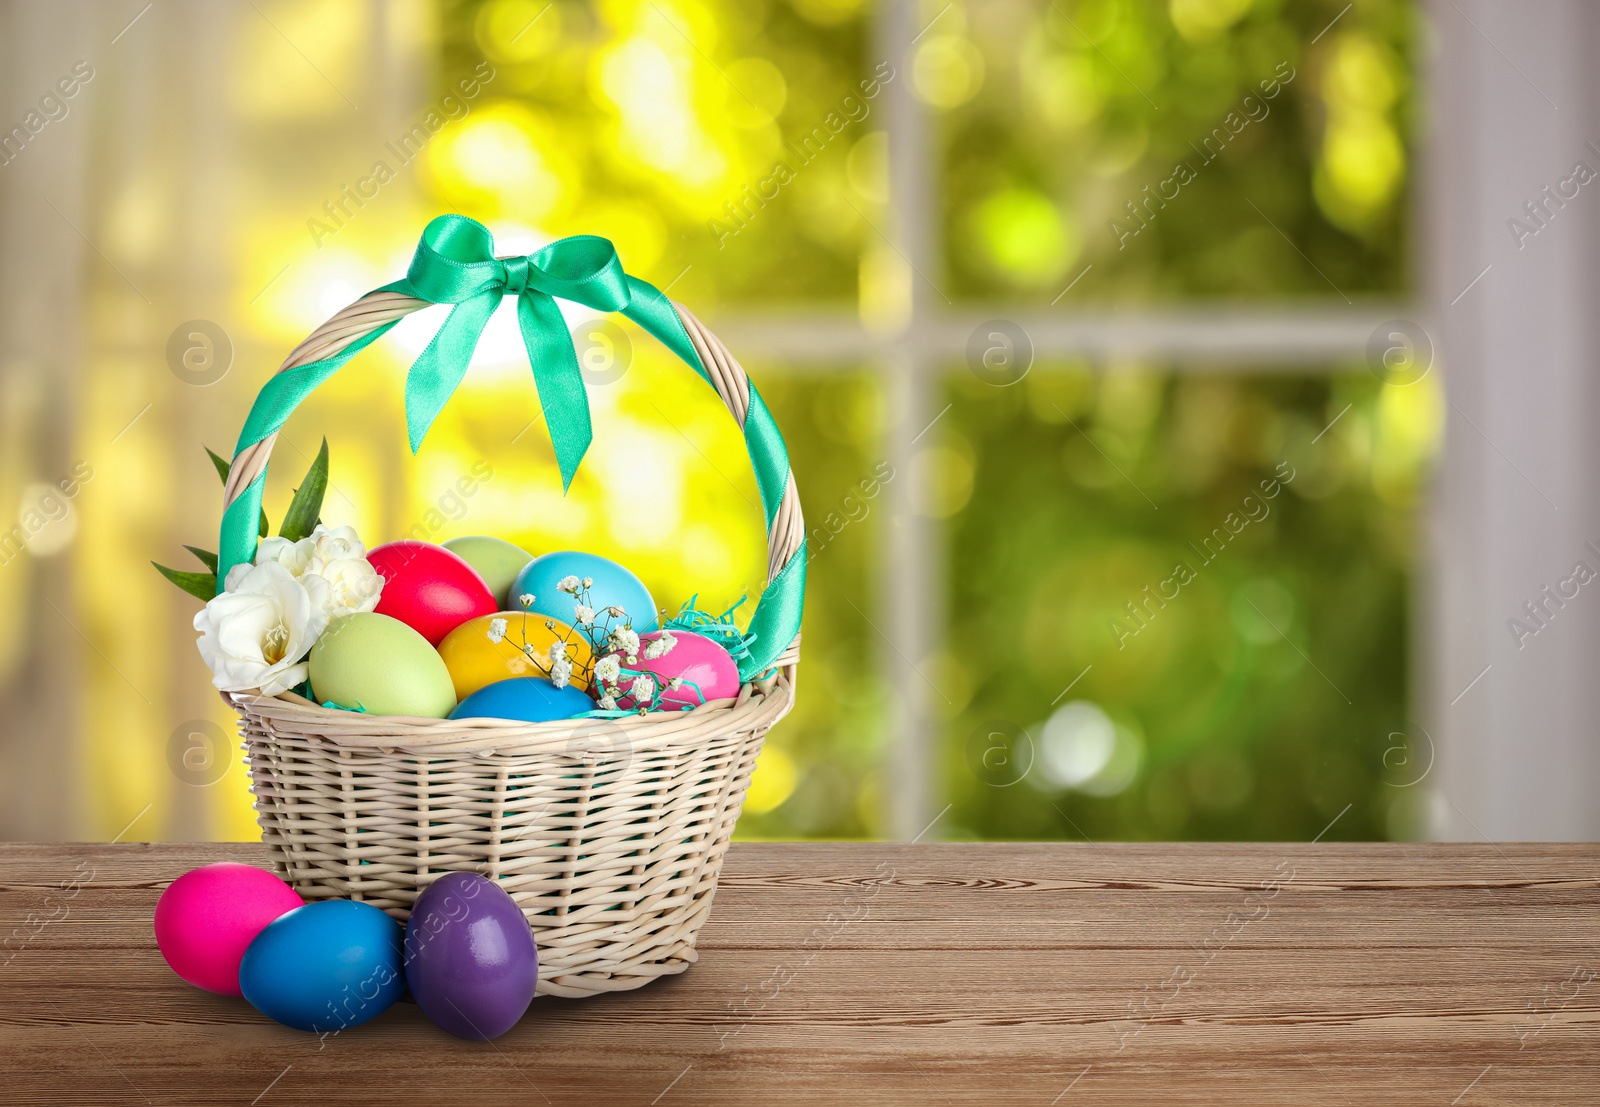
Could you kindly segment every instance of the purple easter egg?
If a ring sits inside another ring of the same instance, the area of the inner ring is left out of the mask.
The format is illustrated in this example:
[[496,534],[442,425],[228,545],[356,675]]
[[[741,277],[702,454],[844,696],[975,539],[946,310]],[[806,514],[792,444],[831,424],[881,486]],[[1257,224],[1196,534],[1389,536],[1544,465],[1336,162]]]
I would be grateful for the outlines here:
[[[663,688],[675,679],[682,681],[678,688],[664,693],[661,700],[662,710],[673,710],[696,707],[713,700],[737,697],[741,684],[737,666],[726,649],[709,637],[688,631],[674,630],[641,633],[639,653],[630,659],[614,651],[606,656],[614,656],[625,670],[652,674]],[[637,707],[633,695],[618,695],[618,706],[626,711]],[[618,692],[629,692],[634,677],[624,674],[617,683]],[[662,653],[662,640],[670,635],[670,645]]]
[[510,895],[495,882],[475,873],[457,872],[440,877],[418,896],[406,929],[404,952],[406,981],[416,1002],[435,1025],[458,1037],[474,1040],[494,1039],[512,1028],[525,1013],[534,995],[538,972],[536,948],[529,925]]

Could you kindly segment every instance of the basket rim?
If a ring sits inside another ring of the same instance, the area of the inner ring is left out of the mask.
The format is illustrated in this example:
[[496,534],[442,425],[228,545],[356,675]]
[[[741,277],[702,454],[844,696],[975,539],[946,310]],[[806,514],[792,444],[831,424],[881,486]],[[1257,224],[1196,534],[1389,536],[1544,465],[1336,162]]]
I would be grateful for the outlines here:
[[328,708],[291,692],[265,698],[258,692],[222,692],[222,698],[243,717],[265,719],[268,738],[304,738],[346,749],[426,755],[472,754],[476,755],[561,753],[604,757],[607,738],[617,738],[632,752],[664,747],[730,729],[769,728],[793,707],[795,665],[784,666],[761,681],[744,683],[737,697],[710,701],[690,710],[636,714],[614,719],[584,717],[535,723],[493,718],[446,719],[392,715],[373,715]]

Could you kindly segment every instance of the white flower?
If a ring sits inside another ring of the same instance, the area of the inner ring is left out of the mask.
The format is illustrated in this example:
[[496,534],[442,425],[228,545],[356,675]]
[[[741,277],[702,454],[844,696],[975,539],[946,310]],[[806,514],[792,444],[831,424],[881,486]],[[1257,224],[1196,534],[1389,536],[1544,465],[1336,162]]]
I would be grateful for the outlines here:
[[223,691],[259,690],[264,695],[273,696],[304,681],[309,667],[302,661],[327,625],[327,582],[314,575],[298,582],[289,568],[274,559],[236,575],[229,573],[235,587],[210,600],[194,620],[194,628],[202,633],[197,647],[214,676],[213,685]]
[[616,618],[623,618],[627,615],[621,606],[611,605],[605,608],[605,613],[609,616]]
[[267,537],[260,540],[257,550],[254,564],[258,566],[271,562],[278,563],[288,570],[295,579],[300,579],[308,572],[315,572],[321,566],[315,564],[316,550],[314,540],[307,538],[294,542],[282,537]]
[[655,693],[655,682],[649,674],[640,674],[632,682],[629,688],[629,693],[638,705],[642,705],[651,701]]
[[611,635],[609,645],[611,649],[631,657],[637,654],[639,646],[639,636],[631,627],[625,626],[614,631]]
[[596,662],[594,672],[596,679],[604,683],[614,683],[619,679],[621,667],[619,658],[614,655],[606,655]]
[[581,583],[581,587],[585,590],[591,589],[594,583],[593,578],[585,577]]
[[676,691],[680,689],[683,683],[683,679],[680,677],[675,677],[669,681],[667,687],[669,691]]
[[548,652],[549,658],[552,664],[563,661],[566,657],[567,643],[561,640],[556,640],[550,644]]
[[524,593],[517,598],[520,606],[526,609],[531,607],[535,601],[535,595]]
[[312,544],[316,558],[325,564],[349,559],[365,559],[366,549],[353,527],[347,526],[330,528],[318,523],[308,540]]
[[553,686],[558,689],[566,688],[570,682],[572,663],[563,657],[553,661],[550,673],[550,679]]
[[308,573],[302,580],[307,583],[318,576],[327,583],[326,611],[330,619],[349,614],[372,611],[379,603],[385,580],[363,556],[332,561],[322,565],[319,572]]
[[507,621],[503,618],[496,618],[491,620],[487,634],[488,639],[493,643],[498,644],[504,640],[507,630]]
[[608,693],[600,696],[597,702],[597,706],[602,710],[611,711],[617,710],[617,703],[615,697]]
[[580,626],[587,626],[592,625],[594,618],[594,613],[591,608],[582,604],[576,604],[574,611],[574,616],[576,624]]
[[581,580],[574,575],[567,575],[560,580],[556,586],[559,591],[570,594],[575,594],[582,586]]
[[645,659],[652,660],[663,656],[671,651],[676,644],[676,638],[669,632],[663,631],[660,635],[653,639],[645,646],[644,653]]

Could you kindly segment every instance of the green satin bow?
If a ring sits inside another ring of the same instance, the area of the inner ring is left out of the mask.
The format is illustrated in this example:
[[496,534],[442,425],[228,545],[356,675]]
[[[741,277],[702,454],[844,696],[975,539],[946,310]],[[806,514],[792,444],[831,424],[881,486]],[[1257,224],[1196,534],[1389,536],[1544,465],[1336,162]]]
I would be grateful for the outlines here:
[[629,283],[611,241],[591,235],[574,236],[556,241],[525,257],[494,257],[492,235],[482,224],[457,214],[436,218],[426,227],[405,279],[385,288],[435,303],[454,305],[443,325],[413,364],[406,380],[406,408],[409,439],[414,452],[462,379],[487,322],[503,296],[516,296],[518,321],[566,491],[593,437],[584,383],[569,331],[555,296],[606,312],[627,309],[632,299]]

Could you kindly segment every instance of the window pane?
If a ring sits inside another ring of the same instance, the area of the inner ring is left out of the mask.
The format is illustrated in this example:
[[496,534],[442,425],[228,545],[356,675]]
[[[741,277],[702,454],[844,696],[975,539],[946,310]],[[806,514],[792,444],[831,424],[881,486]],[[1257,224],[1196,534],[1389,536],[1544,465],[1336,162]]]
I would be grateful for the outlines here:
[[672,293],[704,310],[724,299],[751,302],[855,298],[860,217],[852,208],[846,180],[876,104],[858,85],[871,69],[864,59],[865,22],[859,0],[804,0],[794,3],[592,5],[541,0],[492,0],[447,5],[442,73],[452,80],[485,63],[493,76],[466,118],[447,127],[425,150],[428,181],[443,204],[479,219],[521,222],[547,235],[598,233],[614,240],[629,270],[659,285],[680,279]]
[[1424,736],[1408,725],[1409,599],[1418,543],[1415,506],[1442,419],[1436,374],[1409,385],[1383,384],[1364,371],[1308,377],[1169,375],[1121,367],[1097,377],[1080,366],[1036,367],[1021,385],[997,389],[962,373],[950,382],[953,407],[920,465],[935,476],[929,509],[949,517],[951,654],[940,667],[943,695],[953,702],[944,748],[956,833],[1002,838],[1311,839],[1350,804],[1330,838],[1379,838],[1410,833],[1414,784],[1432,757]]
[[1395,293],[1406,287],[1414,42],[1418,16],[1409,0],[1374,0],[1349,6],[1338,0],[1291,4],[1182,0],[1020,0],[990,9],[950,8],[919,41],[911,69],[915,90],[941,117],[948,293],[955,297],[1023,293],[1053,299],[1074,279],[1073,300],[1145,301],[1209,295],[1346,299],[1365,293]]

